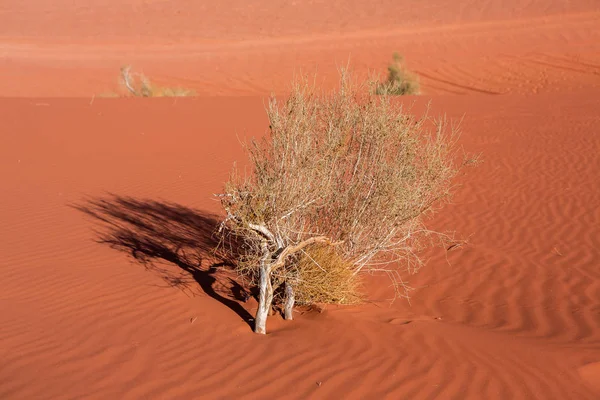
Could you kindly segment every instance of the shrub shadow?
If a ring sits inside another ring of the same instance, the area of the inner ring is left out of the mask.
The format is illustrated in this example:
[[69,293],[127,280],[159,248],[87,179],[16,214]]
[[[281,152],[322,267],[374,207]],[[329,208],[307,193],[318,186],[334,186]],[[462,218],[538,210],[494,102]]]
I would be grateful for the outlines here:
[[[226,306],[239,315],[249,326],[253,328],[253,316],[239,303],[250,298],[250,292],[230,275],[232,261],[214,251],[219,243],[214,234],[218,226],[219,219],[215,215],[172,203],[126,197],[111,194],[105,197],[89,199],[73,207],[100,222],[100,229],[96,229],[96,241],[128,254],[147,269],[159,274],[168,286],[188,290],[195,281],[204,293]],[[161,267],[164,261],[178,268]]]

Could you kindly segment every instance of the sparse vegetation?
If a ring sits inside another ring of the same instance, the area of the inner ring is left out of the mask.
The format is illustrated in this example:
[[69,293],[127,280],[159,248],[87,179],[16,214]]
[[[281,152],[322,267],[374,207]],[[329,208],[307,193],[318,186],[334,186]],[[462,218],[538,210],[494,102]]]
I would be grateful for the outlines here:
[[259,289],[259,303],[254,324],[254,332],[266,334],[266,319],[274,305],[282,309],[286,319],[292,319],[294,303],[309,304],[320,302],[347,304],[360,301],[358,274],[381,270],[389,275],[399,296],[406,296],[407,287],[402,280],[401,273],[417,271],[422,263],[418,255],[420,249],[448,236],[428,230],[423,219],[450,196],[452,180],[461,165],[455,163],[457,131],[448,127],[444,119],[435,121],[427,116],[416,118],[406,113],[401,106],[391,101],[390,91],[382,91],[379,96],[370,95],[367,84],[356,84],[343,69],[339,88],[330,93],[321,91],[304,78],[294,84],[290,97],[283,103],[272,97],[268,104],[269,135],[260,140],[252,140],[247,146],[253,172],[246,174],[234,167],[223,194],[218,195],[227,214],[219,229],[220,249],[237,260],[237,271],[247,283]]
[[125,66],[121,68],[120,82],[126,89],[129,94],[138,97],[183,97],[196,95],[195,91],[179,87],[163,87],[153,84],[144,74],[132,72],[130,66]]
[[388,75],[386,80],[376,85],[375,89],[375,93],[379,95],[392,95],[396,96],[401,95],[407,95],[418,94],[420,86],[417,76],[406,68],[403,57],[397,53],[393,53],[393,62],[388,67]]

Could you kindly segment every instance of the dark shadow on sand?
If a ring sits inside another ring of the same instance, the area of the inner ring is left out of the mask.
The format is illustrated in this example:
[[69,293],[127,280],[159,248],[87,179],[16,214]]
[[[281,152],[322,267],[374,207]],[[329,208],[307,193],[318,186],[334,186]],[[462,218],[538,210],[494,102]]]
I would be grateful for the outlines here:
[[[226,275],[232,265],[231,261],[216,255],[214,251],[219,242],[214,234],[218,226],[218,219],[215,215],[172,203],[138,199],[114,195],[109,195],[105,197],[89,199],[73,207],[100,222],[100,228],[96,230],[98,242],[128,254],[147,269],[159,274],[172,287],[189,288],[190,283],[196,282],[204,293],[223,304],[235,312],[252,328],[254,317],[239,303],[247,300],[250,296],[249,292],[232,277]],[[177,273],[168,268],[158,265],[160,261],[165,261],[179,268]]]

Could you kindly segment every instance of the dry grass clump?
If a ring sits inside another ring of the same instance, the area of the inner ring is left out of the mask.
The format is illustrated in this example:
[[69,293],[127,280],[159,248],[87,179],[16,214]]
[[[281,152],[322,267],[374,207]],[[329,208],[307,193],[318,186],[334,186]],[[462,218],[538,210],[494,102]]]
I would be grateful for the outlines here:
[[127,89],[128,93],[136,97],[180,97],[195,96],[196,92],[190,89],[178,87],[163,87],[153,84],[144,74],[131,72],[131,66],[123,66],[121,70],[120,80],[122,85]]
[[308,305],[317,303],[338,304],[355,304],[361,301],[360,290],[360,281],[358,275],[353,273],[352,263],[339,254],[335,246],[319,245],[312,245],[303,250],[288,272],[293,282],[297,304]]
[[375,93],[379,95],[409,95],[418,94],[420,87],[417,75],[411,72],[406,68],[403,57],[397,53],[393,53],[393,62],[388,67],[388,75],[386,80],[376,85]]
[[385,92],[375,97],[369,91],[370,83],[356,84],[347,71],[342,71],[339,89],[325,93],[304,78],[295,83],[290,97],[281,103],[273,97],[268,104],[269,134],[246,145],[253,171],[248,173],[234,169],[219,198],[227,216],[220,226],[222,242],[236,241],[234,258],[238,261],[238,272],[259,288],[259,308],[256,315],[255,332],[266,333],[265,322],[273,301],[282,303],[287,319],[296,300],[309,304],[315,302],[351,302],[358,298],[357,279],[360,272],[385,271],[392,279],[400,297],[406,289],[398,271],[416,272],[422,264],[417,250],[444,235],[428,230],[424,221],[451,193],[451,182],[458,170],[455,155],[457,132],[443,120],[433,120],[426,115],[420,118],[410,115]]

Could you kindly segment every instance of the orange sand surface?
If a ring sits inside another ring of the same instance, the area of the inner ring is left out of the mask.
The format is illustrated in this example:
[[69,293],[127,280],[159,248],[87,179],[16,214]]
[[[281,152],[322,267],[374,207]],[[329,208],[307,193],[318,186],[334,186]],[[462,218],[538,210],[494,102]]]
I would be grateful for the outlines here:
[[[0,3],[0,399],[386,398],[397,399],[596,399],[600,397],[600,6],[597,1],[426,1],[294,1],[236,0],[221,4],[207,1],[26,0]],[[458,177],[457,197],[430,222],[435,229],[454,230],[470,244],[447,251],[435,248],[427,253],[427,265],[411,279],[412,299],[389,302],[393,292],[385,276],[365,277],[366,304],[300,312],[292,323],[272,316],[267,337],[253,334],[248,322],[256,307],[255,300],[243,301],[228,274],[211,271],[205,258],[188,265],[163,252],[144,267],[135,256],[95,241],[103,225],[77,208],[86,199],[107,198],[105,205],[120,213],[117,221],[153,220],[163,240],[176,233],[200,241],[220,209],[212,194],[220,191],[233,163],[246,161],[239,139],[264,134],[268,125],[263,104],[268,93],[285,94],[294,73],[316,71],[325,88],[335,84],[336,67],[350,62],[358,75],[384,71],[393,51],[400,51],[420,77],[423,95],[402,99],[419,114],[431,100],[431,113],[462,121],[461,143],[469,153],[482,153],[484,162]],[[199,98],[101,98],[118,90],[118,71],[126,63],[162,84],[196,89]]]

